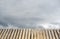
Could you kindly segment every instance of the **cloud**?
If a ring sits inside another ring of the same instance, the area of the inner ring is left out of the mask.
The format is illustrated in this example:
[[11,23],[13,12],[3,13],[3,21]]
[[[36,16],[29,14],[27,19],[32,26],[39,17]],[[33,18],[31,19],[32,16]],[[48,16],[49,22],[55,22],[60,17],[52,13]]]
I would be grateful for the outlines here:
[[[30,28],[35,27],[37,28],[38,26],[38,24],[43,24],[45,23],[50,24],[45,26],[50,26],[51,23],[53,23],[51,26],[55,24],[56,23],[58,23],[59,27],[60,25],[60,1],[58,0],[0,0],[0,25],[4,26],[8,26],[6,25],[10,24],[14,26],[21,27],[32,27]],[[39,27],[44,28],[42,25]],[[52,26],[51,28],[53,28]]]

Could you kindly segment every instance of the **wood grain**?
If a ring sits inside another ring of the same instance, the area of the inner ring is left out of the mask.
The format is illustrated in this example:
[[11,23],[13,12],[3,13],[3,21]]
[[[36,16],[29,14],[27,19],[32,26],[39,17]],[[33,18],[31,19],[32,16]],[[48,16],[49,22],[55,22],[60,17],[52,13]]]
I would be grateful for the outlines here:
[[33,29],[0,29],[0,39],[60,39],[60,29],[56,30],[58,29],[53,30],[55,29],[51,30],[45,30]]

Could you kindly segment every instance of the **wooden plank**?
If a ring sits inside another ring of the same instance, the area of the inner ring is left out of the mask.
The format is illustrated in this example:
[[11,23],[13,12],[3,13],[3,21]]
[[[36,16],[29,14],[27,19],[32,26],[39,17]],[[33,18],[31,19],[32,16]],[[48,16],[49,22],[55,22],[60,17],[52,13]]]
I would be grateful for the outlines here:
[[7,31],[5,35],[4,39],[9,39],[7,38],[9,35],[10,30],[7,29]]
[[25,39],[28,39],[28,29],[26,29],[25,33],[26,35],[25,34]]
[[39,36],[40,38],[39,33],[39,31],[37,31],[36,34],[37,35],[36,39],[40,39]]
[[25,37],[25,29],[23,30],[22,39],[26,38]]
[[43,39],[46,39],[46,34],[44,29],[43,32]]
[[31,39],[33,39],[33,30],[31,30]]
[[46,38],[49,39],[48,30],[46,30]]
[[34,37],[34,39],[38,39],[36,38],[37,34],[36,31],[33,31]]
[[2,31],[0,35],[0,39],[2,39],[3,35],[5,31],[5,30],[2,29]]
[[50,39],[53,39],[52,34],[50,30],[48,30]]
[[17,33],[16,39],[19,39],[20,31],[22,30],[18,30]]
[[56,31],[57,30],[54,30],[56,38],[57,39],[59,39],[58,35]]
[[29,29],[28,32],[28,39],[31,39],[31,29]]
[[16,28],[14,34],[13,39],[16,39],[17,31],[17,30]]
[[51,30],[53,38],[52,36],[52,38],[55,39],[55,36],[53,30]]
[[4,36],[0,38],[3,39],[4,39],[4,38],[7,32],[7,29],[5,29],[5,31],[2,36]]
[[13,39],[13,35],[14,37],[15,35],[14,36],[15,30],[12,30],[10,34],[10,35],[9,39]]

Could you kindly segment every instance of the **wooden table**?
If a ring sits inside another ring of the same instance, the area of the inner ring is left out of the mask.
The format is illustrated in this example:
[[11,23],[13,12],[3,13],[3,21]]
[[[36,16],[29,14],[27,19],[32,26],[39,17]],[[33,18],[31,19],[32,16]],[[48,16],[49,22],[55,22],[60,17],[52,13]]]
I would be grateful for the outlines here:
[[0,29],[0,39],[60,39],[60,29],[50,29],[52,30],[48,29],[49,30],[45,29]]

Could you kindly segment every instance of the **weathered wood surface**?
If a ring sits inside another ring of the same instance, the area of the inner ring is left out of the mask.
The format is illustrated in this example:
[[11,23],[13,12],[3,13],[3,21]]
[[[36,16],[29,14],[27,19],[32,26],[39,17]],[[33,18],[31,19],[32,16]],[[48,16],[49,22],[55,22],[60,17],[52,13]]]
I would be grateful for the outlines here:
[[56,30],[44,30],[32,29],[0,29],[0,39],[60,39],[60,30],[58,29],[59,30],[54,29]]

